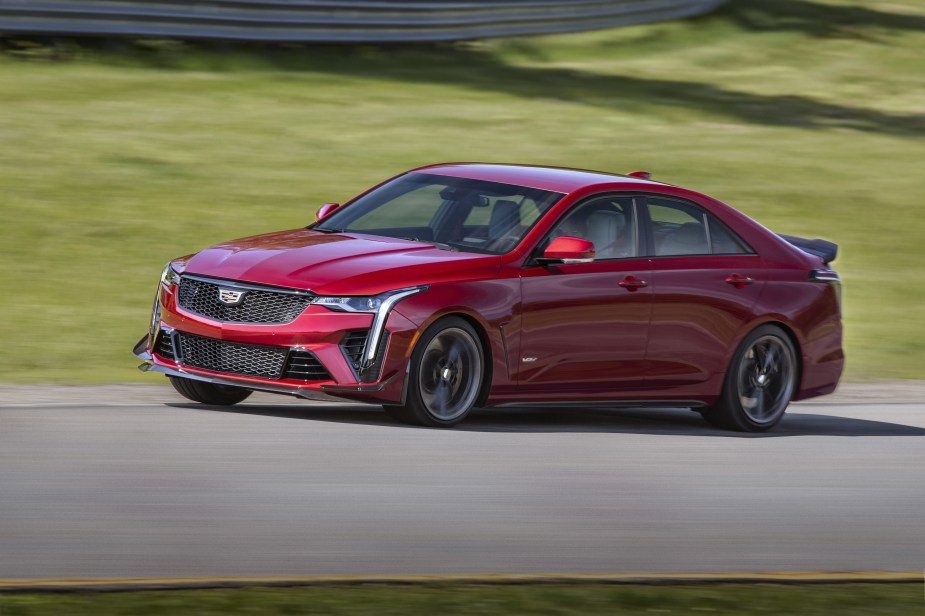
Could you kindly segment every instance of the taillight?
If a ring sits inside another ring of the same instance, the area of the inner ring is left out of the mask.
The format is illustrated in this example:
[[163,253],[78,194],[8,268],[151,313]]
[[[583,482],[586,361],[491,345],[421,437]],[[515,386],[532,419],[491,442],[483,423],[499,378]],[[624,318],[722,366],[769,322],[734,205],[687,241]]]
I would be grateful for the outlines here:
[[817,282],[829,282],[840,283],[840,277],[836,271],[828,269],[823,270],[811,270],[809,273],[809,280]]
[[818,269],[809,271],[809,280],[813,282],[817,282],[830,284],[833,288],[835,293],[840,315],[842,311],[842,297],[840,277],[836,271],[829,269]]

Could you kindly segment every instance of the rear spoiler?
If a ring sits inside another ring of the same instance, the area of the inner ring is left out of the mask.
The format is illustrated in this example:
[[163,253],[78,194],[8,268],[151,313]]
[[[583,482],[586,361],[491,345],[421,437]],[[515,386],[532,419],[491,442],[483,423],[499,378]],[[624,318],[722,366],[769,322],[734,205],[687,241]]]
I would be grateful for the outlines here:
[[807,253],[820,257],[826,265],[836,259],[838,248],[837,244],[821,239],[808,239],[795,236],[779,234],[779,237]]

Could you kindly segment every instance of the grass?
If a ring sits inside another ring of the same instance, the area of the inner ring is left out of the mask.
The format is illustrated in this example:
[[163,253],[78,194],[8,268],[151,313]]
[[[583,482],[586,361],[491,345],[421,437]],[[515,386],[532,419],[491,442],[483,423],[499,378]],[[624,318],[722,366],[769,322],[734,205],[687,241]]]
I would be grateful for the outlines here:
[[405,616],[439,614],[447,616],[483,614],[526,615],[584,615],[686,614],[747,615],[855,616],[907,615],[920,612],[922,605],[922,587],[917,584],[863,584],[788,586],[773,585],[637,586],[581,584],[559,585],[478,586],[474,585],[424,586],[378,586],[142,592],[114,593],[0,595],[0,612],[6,616],[38,616],[66,614],[70,616],[150,616],[186,614],[225,616],[260,614],[265,616],[322,614],[334,616],[385,615]]
[[213,47],[164,41],[26,49],[0,57],[0,381],[82,383],[143,380],[128,350],[145,330],[157,275],[167,260],[224,239],[308,224],[320,203],[345,200],[374,182],[412,166],[446,160],[506,161],[615,170],[651,169],[658,179],[700,190],[728,202],[779,232],[830,238],[842,246],[837,265],[844,278],[848,379],[925,376],[925,218],[922,177],[925,136],[925,7],[918,1],[733,0],[725,9],[706,18],[589,33],[450,45],[393,47]]

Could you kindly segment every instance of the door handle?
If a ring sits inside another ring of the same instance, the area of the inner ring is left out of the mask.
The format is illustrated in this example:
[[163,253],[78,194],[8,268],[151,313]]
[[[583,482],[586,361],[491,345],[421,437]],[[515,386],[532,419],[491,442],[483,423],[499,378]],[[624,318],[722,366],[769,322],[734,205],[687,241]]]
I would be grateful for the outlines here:
[[735,288],[739,289],[743,288],[748,285],[752,284],[755,281],[750,277],[739,274],[731,274],[724,279],[725,283],[733,285]]
[[629,291],[634,292],[640,288],[643,288],[648,286],[647,282],[643,280],[639,279],[634,276],[627,276],[617,284],[620,286],[628,290]]

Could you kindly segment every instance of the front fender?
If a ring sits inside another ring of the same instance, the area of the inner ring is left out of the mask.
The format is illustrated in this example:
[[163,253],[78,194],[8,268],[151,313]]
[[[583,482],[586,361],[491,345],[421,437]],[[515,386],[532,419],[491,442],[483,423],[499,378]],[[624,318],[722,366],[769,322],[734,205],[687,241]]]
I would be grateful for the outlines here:
[[503,387],[512,385],[510,367],[519,350],[519,344],[514,344],[511,338],[511,332],[516,331],[520,305],[520,279],[508,279],[436,285],[431,286],[427,291],[408,298],[397,305],[394,310],[418,326],[418,336],[441,318],[452,315],[458,315],[470,321],[477,330],[487,351],[491,369],[489,377],[493,386]]

